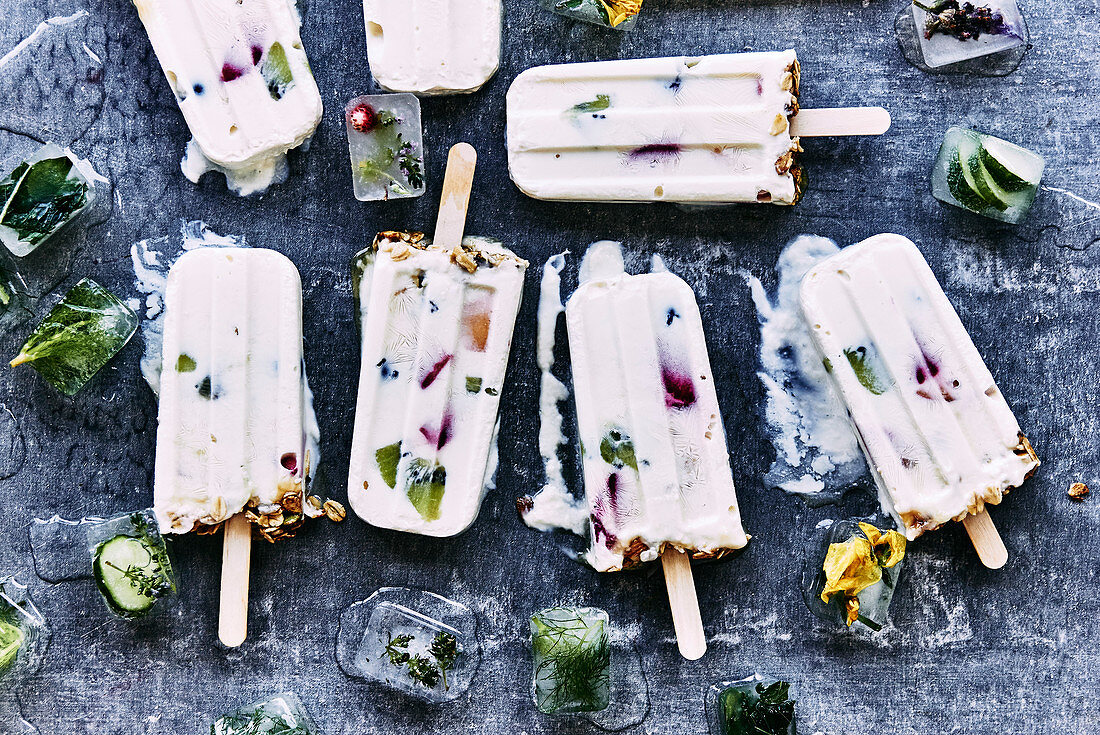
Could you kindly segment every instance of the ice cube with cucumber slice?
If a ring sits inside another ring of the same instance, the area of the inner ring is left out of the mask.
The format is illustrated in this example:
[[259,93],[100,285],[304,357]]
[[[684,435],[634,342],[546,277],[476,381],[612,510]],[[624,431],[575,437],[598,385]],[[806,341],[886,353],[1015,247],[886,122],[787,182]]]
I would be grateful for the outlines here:
[[146,616],[162,601],[176,593],[177,585],[165,542],[159,531],[155,518],[149,510],[117,516],[88,529],[88,539],[93,561],[93,574],[97,585],[109,609],[122,618],[131,619]]
[[984,216],[1011,223],[1018,223],[1026,216],[1038,189],[1044,165],[1043,158],[1032,152],[1008,142],[967,128],[953,127],[948,130],[938,156],[932,179],[932,193],[939,200]]

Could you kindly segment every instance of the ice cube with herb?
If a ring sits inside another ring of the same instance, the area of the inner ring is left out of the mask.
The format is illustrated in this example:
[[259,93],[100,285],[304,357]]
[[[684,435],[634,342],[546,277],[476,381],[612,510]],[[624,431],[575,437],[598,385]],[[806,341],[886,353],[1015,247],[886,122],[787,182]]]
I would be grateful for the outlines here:
[[706,696],[707,719],[711,735],[796,735],[795,701],[791,697],[789,682],[755,674],[740,680],[722,682],[711,687]]
[[276,695],[266,700],[250,704],[218,718],[210,728],[211,735],[319,735],[320,731],[307,712],[303,704],[295,694],[287,692]]
[[93,576],[107,606],[115,614],[127,620],[146,616],[155,608],[162,608],[165,602],[177,593],[177,582],[166,544],[151,509],[119,515],[97,524],[86,524],[87,546],[91,553]]
[[28,297],[26,283],[17,269],[10,265],[0,261],[0,329],[5,329],[15,323],[18,319],[18,315],[26,316],[29,312],[27,308],[27,301]]
[[932,193],[939,201],[994,219],[1015,224],[1025,218],[1038,191],[1044,167],[1044,159],[1031,151],[1006,141],[974,130],[956,126],[948,130],[940,149],[932,175]]
[[850,627],[857,622],[875,631],[880,630],[887,621],[889,608],[901,570],[906,548],[906,538],[881,519],[848,519],[830,521],[819,525],[809,546],[803,574],[802,591],[805,603],[813,614],[826,621]]
[[1005,51],[1021,46],[1025,43],[1026,30],[1024,21],[1015,0],[990,0],[986,2],[969,2],[965,0],[913,0],[912,10],[919,46],[926,66],[936,68]]
[[637,15],[641,8],[642,0],[541,0],[542,7],[555,13],[576,20],[596,25],[623,31],[632,29],[636,23]]
[[50,632],[45,620],[32,601],[25,586],[9,576],[0,578],[0,683],[4,691],[15,691],[23,682],[37,671],[49,642]]
[[345,109],[345,118],[352,169],[353,188],[357,200],[364,201],[417,197],[425,192],[424,163],[420,102],[416,96],[408,93],[359,96],[348,102]]
[[29,337],[19,353],[9,364],[13,367],[28,363],[49,383],[66,395],[73,396],[129,341],[139,324],[135,313],[111,292],[91,279],[85,278],[76,284],[50,312]]
[[548,714],[565,714],[603,711],[609,704],[611,679],[611,651],[608,614],[601,609],[590,607],[552,607],[536,613],[531,617],[531,636],[534,665],[532,690],[535,704],[539,711]]
[[106,180],[96,173],[88,161],[78,158],[69,150],[48,142],[32,156],[16,165],[0,182],[0,240],[14,255],[22,257],[30,254],[91,208]]
[[373,609],[356,653],[355,666],[367,677],[432,703],[444,702],[460,696],[469,686],[473,673],[473,658],[467,654],[471,646],[477,647],[458,629],[396,602],[382,601]]

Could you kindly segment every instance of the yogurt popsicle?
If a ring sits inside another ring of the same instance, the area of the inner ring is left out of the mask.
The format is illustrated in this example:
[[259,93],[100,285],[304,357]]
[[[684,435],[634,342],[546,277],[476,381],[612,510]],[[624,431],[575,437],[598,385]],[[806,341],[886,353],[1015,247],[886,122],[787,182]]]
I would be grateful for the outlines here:
[[507,93],[507,144],[510,176],[522,191],[533,198],[571,201],[717,203],[754,202],[795,204],[801,196],[803,179],[796,156],[802,150],[799,135],[879,134],[889,126],[889,114],[880,108],[799,111],[800,68],[795,51],[768,52],[596,62],[535,67],[518,75]]
[[193,137],[184,162],[184,172],[194,181],[210,167],[225,172],[230,187],[244,195],[260,191],[286,174],[285,152],[300,145],[312,135],[322,116],[322,103],[299,35],[300,19],[292,0],[240,0],[236,2],[198,2],[194,0],[133,0]]
[[667,545],[688,552],[695,558],[715,558],[745,546],[748,540],[741,523],[724,432],[698,306],[690,286],[657,262],[653,273],[626,275],[617,242],[591,245],[582,268],[582,283],[565,306],[586,496],[590,511],[592,546],[588,559],[598,571],[615,571],[655,559]]
[[397,3],[390,0],[363,0],[369,67],[376,82],[386,91],[436,95],[474,92],[495,74],[499,66],[501,42],[502,0],[413,0],[409,3]]
[[877,485],[884,510],[891,513],[910,540],[951,520],[966,520],[973,538],[973,516],[984,513],[986,504],[998,504],[1007,491],[1018,486],[1037,469],[1039,461],[954,309],[915,244],[900,235],[882,234],[849,247],[817,264],[803,278],[800,303],[816,344],[847,408]]
[[450,536],[465,530],[476,518],[494,467],[498,409],[527,263],[498,243],[467,237],[459,249],[440,248],[418,233],[382,232],[358,260],[358,289],[362,323],[362,359],[349,474],[349,501],[357,514],[372,525],[435,536]]
[[154,481],[154,509],[163,532],[183,533],[220,523],[243,511],[265,538],[272,541],[292,534],[302,524],[304,484],[312,458],[307,454],[304,398],[301,285],[296,267],[284,256],[272,250],[245,248],[202,248],[185,253],[171,268],[166,286],[163,352]]

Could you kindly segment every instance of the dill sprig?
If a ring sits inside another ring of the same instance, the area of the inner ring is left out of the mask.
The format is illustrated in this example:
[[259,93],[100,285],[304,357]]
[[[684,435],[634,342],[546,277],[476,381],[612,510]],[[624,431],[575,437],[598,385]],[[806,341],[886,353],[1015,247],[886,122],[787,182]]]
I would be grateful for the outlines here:
[[610,684],[610,643],[604,620],[591,621],[585,618],[581,611],[567,608],[555,608],[538,614],[532,618],[534,630],[533,647],[536,659],[535,676],[539,710],[550,713],[565,709],[572,711],[597,711],[606,708]]
[[291,723],[282,713],[274,714],[269,713],[262,707],[258,707],[250,712],[222,716],[211,728],[211,735],[314,735],[305,722]]
[[403,666],[409,662],[410,655],[407,649],[413,639],[413,635],[400,635],[395,638],[389,633],[389,640],[385,644],[385,653],[391,665],[399,667]]

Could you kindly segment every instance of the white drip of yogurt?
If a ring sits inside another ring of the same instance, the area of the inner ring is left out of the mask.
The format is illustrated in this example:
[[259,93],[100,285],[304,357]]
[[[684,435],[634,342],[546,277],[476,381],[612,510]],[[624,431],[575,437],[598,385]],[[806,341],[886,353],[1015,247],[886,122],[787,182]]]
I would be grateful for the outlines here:
[[777,456],[765,479],[769,484],[810,499],[826,500],[836,497],[866,473],[866,464],[842,403],[831,384],[802,315],[799,302],[799,287],[802,277],[814,264],[839,251],[838,245],[826,238],[804,234],[790,242],[780,254],[777,264],[779,284],[775,299],[770,299],[759,279],[746,273],[761,327],[759,377],[766,391],[764,416]]
[[558,320],[564,311],[560,290],[560,274],[566,263],[567,251],[549,258],[543,268],[538,309],[537,363],[541,374],[539,447],[544,467],[545,483],[542,489],[533,496],[533,505],[523,516],[527,526],[541,530],[566,529],[583,536],[587,532],[588,514],[586,503],[572,495],[566,485],[558,452],[567,439],[563,431],[563,418],[559,404],[569,398],[569,389],[551,371],[554,360],[555,334]]

